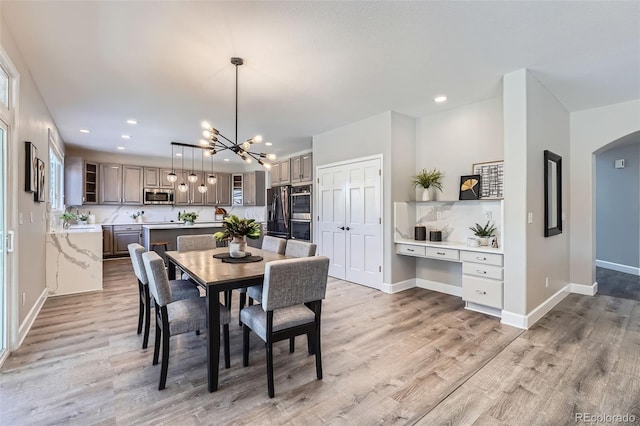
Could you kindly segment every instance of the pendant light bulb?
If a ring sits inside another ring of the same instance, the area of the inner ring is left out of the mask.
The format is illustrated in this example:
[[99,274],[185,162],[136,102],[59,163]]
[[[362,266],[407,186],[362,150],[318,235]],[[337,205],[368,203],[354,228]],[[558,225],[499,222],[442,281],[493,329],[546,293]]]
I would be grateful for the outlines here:
[[267,154],[266,157],[269,160],[275,160],[276,158],[276,154]]
[[241,145],[244,150],[246,151],[250,149],[251,147],[251,143],[248,141],[246,141]]
[[254,143],[262,143],[263,139],[264,138],[260,135],[257,135],[252,138],[252,139]]
[[217,179],[215,175],[211,174],[210,173],[207,179],[208,184],[213,185],[215,185],[217,183]]
[[189,174],[188,179],[189,182],[193,183],[197,182],[198,178],[196,174],[192,172],[192,173]]
[[207,192],[207,186],[203,183],[199,185],[197,189],[199,190],[197,191],[203,194]]
[[177,176],[173,171],[167,175],[167,178],[168,182],[173,183],[175,183],[177,180]]
[[211,138],[212,135],[210,131],[208,130],[204,130],[202,133],[203,137],[207,138]]
[[182,183],[178,185],[178,190],[181,192],[187,192],[188,190],[188,186],[185,182]]

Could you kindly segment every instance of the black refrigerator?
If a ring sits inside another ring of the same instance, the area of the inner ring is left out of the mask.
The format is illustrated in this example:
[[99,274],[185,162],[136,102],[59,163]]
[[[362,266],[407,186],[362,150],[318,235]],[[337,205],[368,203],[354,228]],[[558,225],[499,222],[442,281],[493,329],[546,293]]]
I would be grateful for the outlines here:
[[289,220],[291,216],[290,207],[290,186],[278,186],[267,189],[267,235],[288,239],[291,237]]

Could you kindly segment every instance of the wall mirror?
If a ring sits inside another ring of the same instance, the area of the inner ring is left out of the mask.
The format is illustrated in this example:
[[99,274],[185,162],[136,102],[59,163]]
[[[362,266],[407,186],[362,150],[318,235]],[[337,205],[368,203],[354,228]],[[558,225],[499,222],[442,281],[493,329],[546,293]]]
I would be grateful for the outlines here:
[[562,157],[545,149],[544,154],[544,233],[545,237],[562,234]]

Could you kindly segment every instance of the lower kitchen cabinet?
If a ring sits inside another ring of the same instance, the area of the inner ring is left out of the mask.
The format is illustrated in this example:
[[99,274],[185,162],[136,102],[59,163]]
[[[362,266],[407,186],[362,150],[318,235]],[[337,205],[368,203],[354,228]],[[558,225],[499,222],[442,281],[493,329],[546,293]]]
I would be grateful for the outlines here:
[[103,237],[103,257],[105,257],[113,255],[113,231],[111,225],[102,225]]
[[113,225],[113,255],[128,255],[128,244],[135,243],[141,244],[142,238],[142,229],[141,225]]

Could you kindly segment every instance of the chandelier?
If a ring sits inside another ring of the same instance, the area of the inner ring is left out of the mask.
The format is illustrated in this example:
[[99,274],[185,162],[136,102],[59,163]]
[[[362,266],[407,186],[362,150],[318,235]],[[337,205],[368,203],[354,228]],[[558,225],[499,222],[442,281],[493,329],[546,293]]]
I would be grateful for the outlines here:
[[214,127],[207,121],[202,121],[201,125],[203,130],[202,133],[203,139],[200,140],[200,148],[206,150],[208,155],[212,156],[220,152],[227,150],[232,151],[248,164],[254,160],[259,164],[268,169],[272,166],[264,160],[276,160],[275,154],[269,154],[251,151],[252,145],[262,143],[262,136],[258,135],[248,139],[241,143],[238,140],[238,67],[243,65],[243,58],[232,57],[231,62],[235,67],[235,139],[231,140]]

